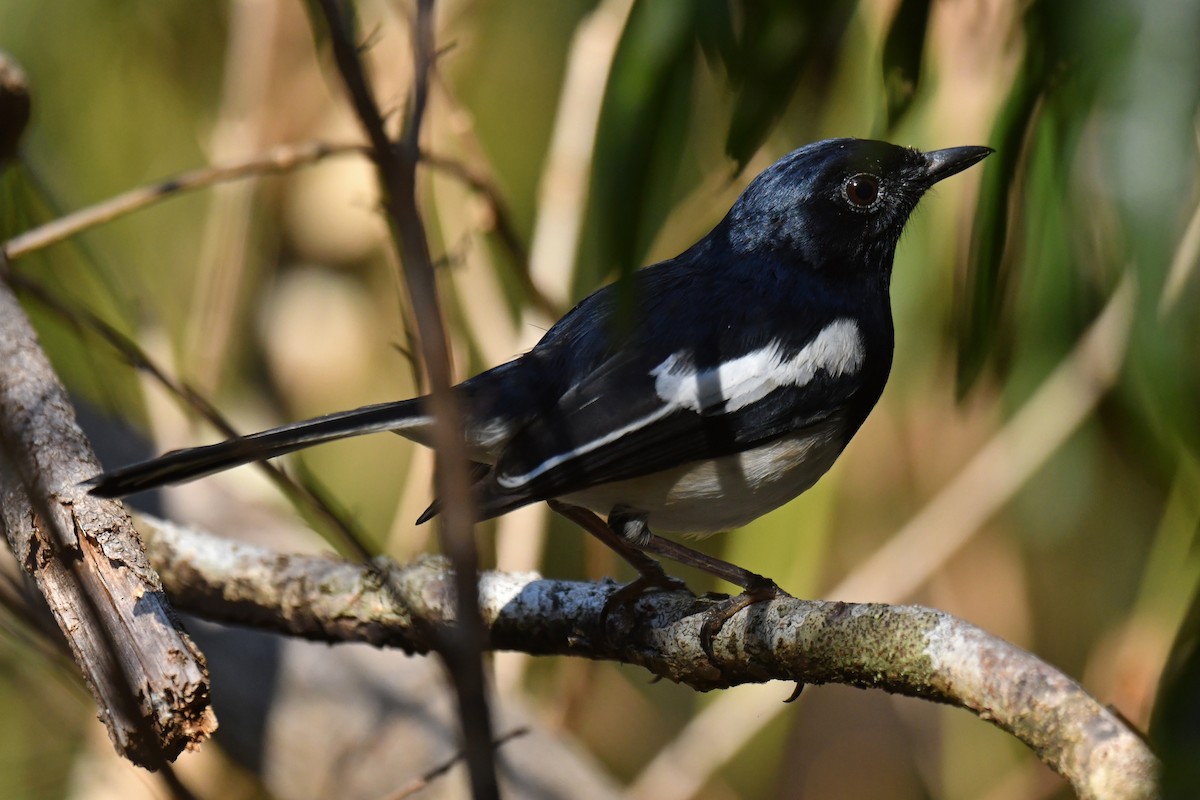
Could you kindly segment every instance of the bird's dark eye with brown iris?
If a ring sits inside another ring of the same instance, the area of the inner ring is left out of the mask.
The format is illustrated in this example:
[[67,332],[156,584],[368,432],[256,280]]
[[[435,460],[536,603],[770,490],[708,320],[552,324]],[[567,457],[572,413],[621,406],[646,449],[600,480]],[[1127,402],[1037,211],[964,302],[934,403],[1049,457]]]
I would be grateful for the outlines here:
[[843,186],[843,191],[846,198],[852,206],[862,209],[870,208],[878,199],[880,191],[879,179],[871,174],[861,173],[847,179]]

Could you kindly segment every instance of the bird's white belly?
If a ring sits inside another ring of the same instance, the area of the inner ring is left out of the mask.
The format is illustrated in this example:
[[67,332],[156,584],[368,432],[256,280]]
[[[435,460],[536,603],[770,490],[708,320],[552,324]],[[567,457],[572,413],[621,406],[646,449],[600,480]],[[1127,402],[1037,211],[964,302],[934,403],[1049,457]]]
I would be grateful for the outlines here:
[[784,504],[812,486],[832,465],[843,448],[840,434],[840,420],[833,419],[798,434],[785,437],[744,452],[709,461],[692,462],[655,474],[597,486],[562,498],[566,502],[586,507],[600,514],[607,514],[619,506],[644,514],[651,530],[707,534],[738,527]]

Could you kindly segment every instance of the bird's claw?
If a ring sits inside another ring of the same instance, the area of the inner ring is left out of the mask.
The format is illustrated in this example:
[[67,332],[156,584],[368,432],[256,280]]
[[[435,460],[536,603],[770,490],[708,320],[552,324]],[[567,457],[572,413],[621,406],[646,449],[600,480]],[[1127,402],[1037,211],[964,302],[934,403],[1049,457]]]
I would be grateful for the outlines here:
[[790,596],[770,579],[763,577],[761,581],[745,588],[741,594],[727,598],[709,608],[701,625],[699,635],[701,648],[713,666],[718,666],[713,649],[713,642],[726,623],[744,609],[760,602]]

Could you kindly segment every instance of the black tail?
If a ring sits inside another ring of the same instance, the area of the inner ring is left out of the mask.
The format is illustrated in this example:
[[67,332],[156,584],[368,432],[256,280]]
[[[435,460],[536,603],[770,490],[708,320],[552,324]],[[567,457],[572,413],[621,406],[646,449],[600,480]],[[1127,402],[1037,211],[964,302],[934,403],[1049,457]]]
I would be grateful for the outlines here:
[[211,445],[173,451],[157,458],[99,475],[85,482],[91,494],[103,497],[119,497],[163,485],[184,482],[247,463],[262,461],[322,443],[369,433],[393,431],[403,434],[426,426],[429,421],[423,414],[419,399],[379,404],[299,422]]

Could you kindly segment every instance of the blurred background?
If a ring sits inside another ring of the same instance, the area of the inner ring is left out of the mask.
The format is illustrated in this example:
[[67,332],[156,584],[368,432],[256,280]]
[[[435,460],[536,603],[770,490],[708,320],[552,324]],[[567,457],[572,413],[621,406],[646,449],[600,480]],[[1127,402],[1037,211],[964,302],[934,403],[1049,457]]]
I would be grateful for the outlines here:
[[[699,0],[690,4],[621,0],[446,0],[437,6],[439,57],[423,145],[444,167],[425,170],[421,190],[461,378],[520,354],[573,302],[624,272],[677,253],[710,230],[752,176],[792,148],[830,135],[882,138],[923,149],[987,143],[998,153],[924,199],[900,244],[892,286],[898,348],[884,399],[830,474],[798,501],[702,548],[775,579],[796,596],[932,604],[1039,654],[1151,735],[1168,765],[1169,796],[1200,797],[1200,657],[1195,652],[1200,506],[1200,209],[1197,190],[1200,4],[1194,0],[859,0]],[[417,392],[409,319],[368,162],[349,154],[289,173],[186,194],[15,262],[28,307],[108,466],[219,435],[81,320],[85,310],[137,341],[166,373],[187,382],[245,431]],[[789,686],[746,687],[702,695],[621,665],[499,654],[491,661],[502,714],[534,730],[501,748],[519,796],[685,798],[1052,798],[1071,794],[1024,746],[965,711],[841,687],[814,687],[785,707]],[[298,1],[232,0],[225,2],[0,1],[0,44],[27,72],[35,112],[18,161],[0,173],[0,222],[4,238],[110,195],[199,166],[248,158],[281,144],[360,139],[325,46]],[[190,622],[213,667],[219,740],[180,760],[181,777],[201,797],[384,797],[454,753],[453,722],[437,665],[371,649],[316,647]],[[0,612],[0,798],[168,796],[162,784],[115,759],[71,664],[11,605]],[[321,447],[289,462],[380,550],[404,561],[432,548],[431,529],[412,525],[430,497],[430,454],[383,435]],[[328,524],[292,506],[252,467],[146,499],[172,518],[288,551],[331,548]],[[539,507],[478,527],[485,564],[568,579],[629,578],[626,566]],[[399,124],[410,83],[409,2],[360,2],[359,24],[380,102]],[[454,770],[420,796],[462,797],[463,777]],[[695,590],[730,588],[675,568]]]

